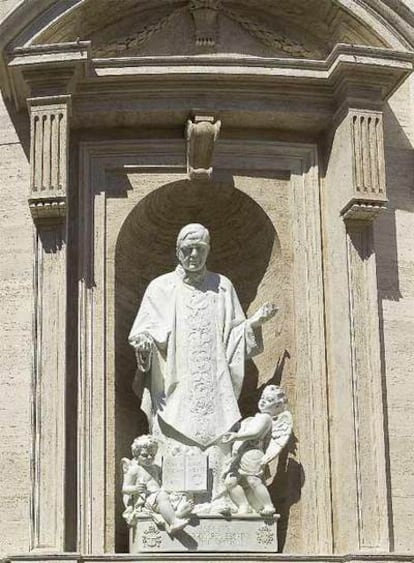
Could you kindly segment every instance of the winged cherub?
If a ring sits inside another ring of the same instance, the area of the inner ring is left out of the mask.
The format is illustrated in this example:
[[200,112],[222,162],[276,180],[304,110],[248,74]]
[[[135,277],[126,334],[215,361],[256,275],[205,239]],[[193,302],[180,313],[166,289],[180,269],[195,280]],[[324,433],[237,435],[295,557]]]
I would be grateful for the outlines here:
[[174,535],[188,524],[191,511],[193,507],[193,503],[180,498],[173,502],[168,492],[162,489],[161,482],[161,469],[154,461],[158,448],[158,443],[152,435],[141,435],[134,440],[131,447],[133,459],[123,458],[122,463],[124,477],[122,489],[125,510],[123,515],[129,526],[135,525],[138,514],[143,512],[149,514],[158,525],[164,527],[170,535]]
[[[222,443],[233,443],[231,458],[223,476],[226,492],[237,507],[237,514],[246,514],[253,511],[265,516],[271,516],[276,512],[266,485],[266,473],[271,462],[275,462],[280,453],[287,443],[292,432],[292,415],[286,408],[287,398],[283,390],[275,385],[267,385],[263,391],[258,404],[259,412],[255,416],[244,419],[241,423],[240,429],[236,432],[228,432],[222,436]],[[273,479],[274,475],[268,481],[269,485]]]

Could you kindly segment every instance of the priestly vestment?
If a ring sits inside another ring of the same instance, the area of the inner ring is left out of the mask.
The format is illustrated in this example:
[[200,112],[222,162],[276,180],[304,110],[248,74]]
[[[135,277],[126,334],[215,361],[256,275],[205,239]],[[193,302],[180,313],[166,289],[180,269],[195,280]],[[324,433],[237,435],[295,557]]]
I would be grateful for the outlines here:
[[252,329],[244,314],[232,283],[224,276],[206,271],[195,281],[187,278],[182,266],[178,266],[176,270],[155,279],[148,286],[129,336],[129,340],[132,344],[140,333],[148,333],[155,343],[150,370],[145,376],[141,408],[147,416],[151,425],[155,415],[177,432],[202,448],[207,448],[232,427],[241,417],[237,401],[243,384],[245,359],[262,351],[261,329]]

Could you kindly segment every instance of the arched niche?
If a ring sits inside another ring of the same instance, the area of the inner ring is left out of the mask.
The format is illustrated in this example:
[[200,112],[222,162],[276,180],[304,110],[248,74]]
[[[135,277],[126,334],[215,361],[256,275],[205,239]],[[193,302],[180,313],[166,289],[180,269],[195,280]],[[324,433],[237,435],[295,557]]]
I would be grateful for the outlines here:
[[[292,283],[290,267],[290,248],[284,248],[278,235],[278,226],[259,203],[230,183],[213,183],[209,185],[198,185],[187,180],[182,180],[160,187],[143,198],[130,212],[123,223],[117,239],[115,257],[115,334],[114,338],[116,391],[115,406],[115,438],[116,460],[129,454],[129,446],[135,436],[148,431],[145,416],[139,408],[139,400],[132,391],[132,381],[135,371],[135,360],[133,352],[127,341],[129,331],[147,285],[153,278],[176,268],[175,248],[176,237],[181,227],[190,222],[200,222],[210,230],[212,246],[207,266],[210,270],[224,274],[233,281],[245,313],[264,301],[277,299],[282,308],[288,309],[286,287]],[[261,389],[272,374],[273,380],[279,382],[281,374],[274,362],[276,350],[281,343],[276,340],[270,346],[268,336],[265,332],[265,351],[259,359],[247,362],[246,378],[240,401],[243,416],[254,414]],[[122,509],[120,495],[117,494],[116,519],[116,551],[127,551],[126,527],[121,517]],[[275,326],[267,328],[275,332]],[[272,491],[277,498],[277,490]]]

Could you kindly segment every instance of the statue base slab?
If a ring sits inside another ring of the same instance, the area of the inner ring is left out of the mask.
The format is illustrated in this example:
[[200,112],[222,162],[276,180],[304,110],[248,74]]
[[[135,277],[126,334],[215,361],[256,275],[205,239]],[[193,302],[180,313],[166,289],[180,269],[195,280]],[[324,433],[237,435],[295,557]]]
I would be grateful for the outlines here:
[[135,527],[130,529],[130,553],[155,552],[259,552],[276,553],[278,548],[277,537],[277,521],[280,515],[275,515],[267,520],[259,516],[250,515],[227,518],[217,515],[204,515],[202,516],[193,516],[185,529],[172,536],[157,526],[150,517],[143,517],[139,519]]

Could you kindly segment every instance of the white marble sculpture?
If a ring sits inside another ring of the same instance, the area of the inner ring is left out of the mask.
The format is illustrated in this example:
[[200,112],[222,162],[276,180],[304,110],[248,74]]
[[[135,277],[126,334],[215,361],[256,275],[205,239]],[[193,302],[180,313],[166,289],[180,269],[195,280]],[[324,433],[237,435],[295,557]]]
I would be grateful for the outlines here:
[[[273,386],[268,387],[259,404],[261,413],[243,422],[239,433],[233,433],[241,418],[238,401],[244,377],[245,359],[262,352],[261,326],[277,313],[277,307],[267,302],[250,318],[246,319],[232,283],[225,276],[206,270],[206,262],[210,248],[209,230],[199,224],[189,224],[179,232],[176,249],[179,264],[174,271],[154,279],[147,288],[129,336],[129,341],[135,350],[138,366],[134,387],[142,390],[141,407],[147,416],[151,435],[159,446],[158,454],[151,450],[148,464],[140,452],[134,453],[134,461],[124,460],[124,491],[126,507],[124,516],[130,526],[134,526],[143,509],[158,523],[160,514],[171,536],[180,528],[186,526],[189,512],[200,517],[219,518],[252,514],[256,520],[275,513],[263,477],[264,467],[277,456],[290,434],[291,428],[287,422],[288,411],[284,411],[285,396]],[[282,426],[285,432],[280,440],[276,435]],[[250,460],[259,454],[261,459],[256,463]],[[181,499],[181,506],[175,504],[175,498]],[[246,474],[246,466],[252,467],[250,474]],[[145,537],[137,533],[138,543]],[[271,398],[269,405],[265,405],[269,394]]]
[[131,446],[132,459],[122,458],[122,465],[124,476],[122,490],[125,509],[123,516],[129,526],[134,526],[140,516],[147,514],[161,527],[165,528],[170,535],[174,535],[188,524],[193,505],[192,501],[179,497],[172,498],[162,487],[161,469],[155,462],[158,446],[156,439],[149,435],[143,435],[136,438]]
[[275,385],[267,385],[263,391],[258,403],[259,413],[242,421],[238,431],[226,433],[222,438],[223,443],[233,443],[232,454],[224,474],[224,485],[229,496],[236,506],[238,514],[247,514],[253,511],[265,517],[272,516],[276,512],[266,485],[273,481],[274,473],[269,467],[270,463],[275,467],[278,456],[287,443],[292,433],[292,415],[287,409],[287,399],[283,390]]

